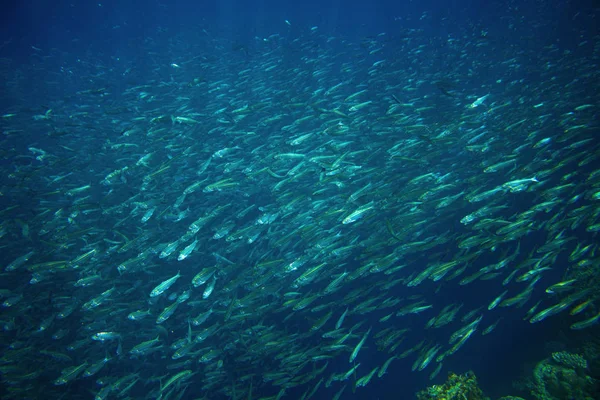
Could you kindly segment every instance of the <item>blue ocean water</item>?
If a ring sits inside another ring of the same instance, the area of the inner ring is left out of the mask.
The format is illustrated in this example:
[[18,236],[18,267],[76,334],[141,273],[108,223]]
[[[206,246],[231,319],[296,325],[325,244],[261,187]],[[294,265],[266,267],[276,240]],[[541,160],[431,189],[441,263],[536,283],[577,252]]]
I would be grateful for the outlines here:
[[[0,105],[3,114],[27,115],[18,125],[4,117],[2,130],[24,130],[26,134],[4,134],[3,183],[2,210],[18,204],[25,211],[3,221],[11,232],[24,224],[39,230],[40,209],[68,208],[64,200],[48,200],[40,194],[54,190],[43,166],[16,155],[29,153],[27,148],[56,149],[61,145],[75,151],[59,155],[65,167],[53,164],[54,175],[79,172],[78,186],[92,183],[89,202],[105,209],[140,193],[141,177],[132,176],[128,182],[140,183],[109,197],[112,191],[98,184],[127,154],[106,151],[107,157],[95,157],[137,125],[132,121],[142,107],[149,115],[152,104],[141,106],[123,95],[129,88],[148,85],[144,92],[173,84],[174,89],[152,94],[156,116],[174,113],[175,106],[163,103],[160,95],[186,98],[180,110],[201,112],[229,105],[210,91],[191,95],[182,89],[218,80],[222,72],[224,84],[244,66],[255,68],[265,54],[277,54],[278,68],[291,71],[308,68],[303,61],[324,59],[328,69],[354,71],[349,81],[357,89],[344,92],[344,97],[365,88],[382,96],[375,100],[386,114],[380,100],[405,86],[416,86],[403,102],[422,97],[434,111],[422,110],[422,121],[450,125],[449,117],[458,125],[460,115],[453,102],[460,92],[462,110],[489,90],[494,101],[514,104],[544,89],[539,85],[556,71],[553,80],[565,95],[548,94],[548,101],[565,102],[551,111],[558,136],[563,130],[561,113],[592,100],[597,110],[597,86],[579,86],[570,65],[592,71],[598,67],[598,6],[597,2],[551,1],[320,1],[134,1],[27,1],[5,4],[0,28],[3,83]],[[501,318],[501,322],[489,336],[474,335],[457,353],[445,360],[440,374],[430,381],[431,366],[422,373],[410,371],[415,355],[392,362],[385,376],[353,391],[349,385],[341,399],[408,399],[431,384],[442,384],[449,370],[460,374],[473,369],[484,392],[493,399],[516,392],[511,385],[552,349],[578,340],[569,329],[572,318],[551,318],[535,325],[523,320],[525,312],[543,296],[543,289],[563,279],[575,242],[598,244],[597,233],[580,228],[571,235],[577,239],[564,245],[567,253],[560,253],[536,285],[535,298],[521,308],[500,308],[486,326]],[[422,293],[437,311],[450,304],[464,304],[461,314],[486,304],[501,291],[502,277],[463,285],[426,280],[413,290],[399,284],[387,294],[401,298]],[[95,261],[108,290],[111,284],[147,288],[177,273],[179,267],[165,264],[164,272],[125,278],[115,270],[120,261],[109,254]],[[393,324],[398,329],[409,329],[405,339],[408,348],[420,342],[445,344],[461,323],[427,331],[422,325],[433,315],[409,314]],[[10,232],[4,245],[3,266],[22,255],[23,245],[46,255],[38,263],[80,256],[84,251],[61,249],[50,252],[44,237],[24,239]],[[446,157],[456,162],[437,165],[439,174],[460,170],[464,190],[474,194],[505,183],[505,176],[482,176],[470,182],[462,174],[469,166],[461,147],[449,143]],[[45,343],[39,336],[29,339],[30,328],[54,309],[39,299],[28,304],[27,294],[18,306],[36,321],[1,335],[4,350],[17,342]],[[426,250],[406,257],[416,273],[415,263],[450,262],[458,253],[455,241],[436,246],[432,260]],[[151,228],[124,228],[127,237],[142,232],[159,236],[149,248],[167,240],[177,230],[167,223],[182,218],[175,213]],[[360,354],[361,376],[387,361],[391,354],[377,350],[376,341],[367,341]],[[50,305],[54,296],[70,296],[61,286],[72,285],[79,277],[75,272],[49,278],[51,283],[41,289]],[[269,66],[264,64],[247,87],[230,88],[231,93],[242,91],[253,101],[260,99],[260,88],[270,83]],[[180,161],[169,148],[189,144],[186,137],[164,139],[164,144],[137,142],[134,133],[130,141],[151,147],[156,157]],[[66,398],[91,398],[101,387],[90,380],[79,379],[63,387]],[[463,235],[461,221],[432,213],[427,216],[442,220],[434,229],[437,238]],[[507,219],[538,202],[538,195],[529,192],[507,202],[501,217]],[[547,235],[540,230],[520,238],[520,262],[547,241]],[[301,319],[288,323],[285,312],[268,314],[269,322],[294,332],[306,331],[314,321]],[[512,241],[478,257],[471,268],[482,268],[515,251]],[[385,83],[371,79],[369,68],[382,59],[402,81]],[[68,109],[60,124],[51,127],[27,126],[35,117],[59,108]],[[352,324],[366,320],[351,344],[351,349],[367,329],[390,312],[384,309],[352,317]],[[197,170],[196,158],[179,165],[168,183],[185,189],[190,183],[185,171]],[[25,293],[30,274],[3,274],[2,288]],[[125,215],[110,214],[82,228],[110,232]],[[351,136],[358,150],[369,149],[368,129],[360,120]],[[190,386],[181,398],[236,398]],[[249,193],[247,202],[266,207],[272,206],[276,193]],[[67,364],[28,384],[28,388],[50,386]],[[540,159],[533,150],[520,158],[524,178]],[[347,354],[330,359],[328,367],[339,373],[349,369]],[[135,386],[131,398],[154,398],[149,384]],[[5,370],[0,394],[15,394],[9,368]],[[520,144],[498,127],[498,141],[511,150]],[[129,373],[127,364],[112,363],[106,376],[122,376]],[[156,367],[172,361],[157,359],[143,380],[167,375]],[[330,400],[340,386],[321,388],[311,398]],[[279,388],[257,386],[253,398],[276,396]],[[491,113],[478,117],[477,122],[491,126],[504,118]],[[354,271],[363,264],[355,252],[341,271]],[[325,90],[317,78],[305,81],[307,94]],[[385,159],[374,157],[365,165],[389,172]],[[184,337],[189,325],[183,317],[170,333]],[[300,399],[308,386],[289,388],[285,398]],[[441,96],[433,81],[447,80],[448,97]],[[152,204],[176,200],[167,188],[168,200],[155,191]],[[363,241],[375,234],[366,227],[353,233]],[[75,124],[78,112],[102,117]],[[122,293],[117,308],[138,300]],[[121,335],[136,334],[132,327],[117,323]],[[263,99],[275,111],[279,99],[270,94]],[[70,324],[71,335],[81,324],[95,324],[86,318]],[[592,173],[599,166],[592,164],[579,168],[580,175]],[[193,213],[209,205],[199,200],[188,207]],[[241,210],[236,207],[219,217],[226,221]],[[344,289],[366,290],[359,279]],[[104,351],[89,351],[78,362],[96,357]],[[281,252],[282,256],[305,251],[293,247]],[[533,218],[539,224],[552,217],[546,214]],[[480,208],[466,203],[464,215]],[[312,337],[306,341],[318,348],[321,339]],[[72,294],[82,303],[92,295]],[[16,320],[13,314],[5,314],[2,323]],[[267,243],[255,251],[271,254]],[[143,339],[126,341],[128,350]],[[472,161],[478,169],[486,155]],[[388,190],[400,198],[402,187]],[[335,85],[337,77],[329,73],[327,80]],[[332,302],[342,304],[346,291]],[[49,228],[60,230],[66,219]],[[211,206],[237,200],[233,196]],[[509,68],[511,54],[518,66]],[[262,134],[267,144],[271,132]],[[49,349],[56,343],[47,338]]]

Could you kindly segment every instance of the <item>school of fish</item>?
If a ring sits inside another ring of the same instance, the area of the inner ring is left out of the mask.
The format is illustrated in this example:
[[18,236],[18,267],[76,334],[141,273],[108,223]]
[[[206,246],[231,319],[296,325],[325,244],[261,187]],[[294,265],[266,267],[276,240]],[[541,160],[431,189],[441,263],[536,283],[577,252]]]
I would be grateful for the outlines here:
[[[593,327],[599,319],[600,148],[599,144],[600,40],[582,42],[573,52],[556,44],[533,48],[505,46],[465,27],[463,35],[436,38],[412,28],[392,40],[388,33],[356,40],[323,33],[316,26],[294,35],[274,34],[240,46],[205,29],[177,42],[163,33],[145,44],[143,59],[128,61],[88,54],[60,70],[70,57],[57,49],[32,48],[31,62],[14,69],[9,59],[2,63],[3,87],[2,134],[0,327],[2,398],[182,399],[308,399],[321,392],[336,400],[383,378],[393,365],[404,374],[425,373],[433,380],[476,334],[493,345],[494,332],[508,313],[523,323],[539,323],[559,315],[569,320],[573,331]],[[453,293],[474,291],[483,284],[488,289],[475,300],[454,301]],[[385,362],[373,366],[365,351],[383,353]],[[28,80],[44,83],[24,93]]]

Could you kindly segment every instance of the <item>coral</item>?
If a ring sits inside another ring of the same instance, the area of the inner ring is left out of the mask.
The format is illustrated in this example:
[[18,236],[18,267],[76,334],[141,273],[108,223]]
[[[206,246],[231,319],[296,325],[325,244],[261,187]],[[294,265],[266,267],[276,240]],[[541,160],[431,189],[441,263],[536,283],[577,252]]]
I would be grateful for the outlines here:
[[568,353],[568,352],[563,351],[559,352],[552,353],[552,358],[556,363],[561,364],[572,369],[587,369],[588,365],[587,362],[581,355]]
[[552,353],[552,357],[539,362],[534,369],[533,378],[529,383],[530,393],[535,399],[552,400],[572,399],[591,400],[595,398],[594,396],[596,384],[595,380],[590,377],[586,374],[587,361],[578,355],[565,352]]
[[450,372],[446,383],[442,385],[434,385],[422,391],[417,393],[417,400],[487,400],[480,388],[478,387],[476,377],[471,371],[463,375],[457,375],[451,372]]

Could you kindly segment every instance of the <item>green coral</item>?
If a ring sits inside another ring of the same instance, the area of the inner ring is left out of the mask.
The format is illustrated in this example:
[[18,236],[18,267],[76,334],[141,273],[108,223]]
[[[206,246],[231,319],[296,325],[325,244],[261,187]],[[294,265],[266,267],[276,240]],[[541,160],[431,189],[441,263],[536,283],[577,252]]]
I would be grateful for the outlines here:
[[557,363],[573,369],[587,369],[588,365],[587,361],[579,354],[573,354],[564,351],[552,353],[552,359]]
[[448,379],[444,385],[434,385],[422,391],[417,393],[417,400],[488,400],[478,386],[476,378],[472,372],[468,372],[463,375],[457,375],[451,372],[450,371]]
[[535,367],[532,380],[530,384],[531,395],[536,399],[543,400],[558,400],[569,399],[594,400],[595,381],[586,374],[587,361],[578,355],[565,352],[558,352],[552,354],[551,358],[542,361]]

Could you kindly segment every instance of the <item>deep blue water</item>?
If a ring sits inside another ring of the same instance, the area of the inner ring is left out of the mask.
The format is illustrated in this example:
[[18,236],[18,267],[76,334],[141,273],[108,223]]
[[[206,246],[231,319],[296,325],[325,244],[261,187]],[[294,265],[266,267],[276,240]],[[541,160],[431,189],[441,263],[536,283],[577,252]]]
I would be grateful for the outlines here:
[[[489,87],[501,76],[508,80],[505,67],[492,61],[503,60],[499,53],[477,46],[477,41],[492,43],[495,50],[515,54],[555,44],[560,50],[556,56],[557,64],[566,50],[583,60],[598,43],[598,3],[567,1],[355,1],[152,1],[133,0],[129,1],[15,1],[3,6],[0,34],[0,57],[11,59],[13,69],[25,68],[31,73],[18,93],[5,93],[2,97],[1,109],[10,109],[13,104],[29,104],[34,114],[42,112],[48,103],[61,99],[66,105],[77,101],[73,94],[92,80],[110,87],[112,93],[102,99],[103,106],[110,105],[128,86],[153,75],[153,55],[146,51],[150,48],[160,56],[181,63],[192,57],[236,57],[229,49],[222,53],[207,45],[205,54],[199,53],[194,40],[204,40],[203,29],[212,37],[227,41],[247,51],[248,63],[252,63],[252,56],[270,35],[278,34],[290,42],[315,26],[320,33],[354,43],[384,34],[385,57],[396,60],[408,70],[419,71],[419,65],[436,65],[442,74],[447,70],[469,74],[469,69],[475,69],[463,89]],[[459,353],[445,362],[442,372],[432,383],[442,383],[448,370],[462,373],[474,369],[486,394],[493,398],[512,393],[511,382],[519,378],[526,367],[547,355],[547,343],[559,340],[570,324],[560,319],[550,319],[541,324],[530,324],[522,319],[522,314],[508,309],[496,312],[504,320],[490,335],[473,337]],[[352,394],[349,387],[342,399],[392,399],[403,398],[432,384],[427,373],[410,372],[410,358],[391,363],[386,380],[378,380]],[[488,298],[497,281],[483,281],[442,292],[435,300],[436,310],[450,303],[477,303],[477,299]],[[413,35],[413,30],[419,30],[419,37],[440,45],[433,51],[429,49],[417,59],[407,59],[396,44]],[[453,45],[442,38],[471,38],[460,59],[445,58],[445,46]],[[518,77],[524,86],[538,79],[540,65],[532,58],[529,64],[523,63]],[[365,371],[383,363],[389,355],[376,352],[372,343],[364,349]],[[111,134],[92,130],[82,142],[82,148],[92,149]],[[291,45],[284,53],[284,67],[293,68],[303,54]],[[543,276],[535,294],[562,277],[561,269]],[[522,253],[543,242],[545,238],[532,236],[524,239]],[[90,170],[90,177],[96,176],[100,167],[83,157],[78,167]],[[454,327],[425,333],[431,339],[444,338],[453,332]],[[316,42],[317,51],[334,52],[344,50],[326,42]],[[408,316],[400,321],[409,329],[412,321],[422,321],[420,317]],[[52,50],[58,55],[49,62],[42,62],[43,54]],[[314,398],[330,398],[333,392],[321,390]],[[422,284],[423,291],[430,292],[436,287],[427,281]],[[567,83],[574,78],[566,73],[556,78]],[[127,69],[135,69],[135,76],[128,82]],[[44,147],[45,139],[41,131],[37,147]],[[192,103],[202,107],[203,99],[191,99]],[[422,335],[421,322],[419,328],[409,334]],[[485,67],[477,69],[478,59],[484,60]],[[32,143],[18,143],[14,146],[26,148]],[[191,80],[196,76],[191,73],[180,80]],[[194,55],[186,52],[193,44]],[[397,295],[402,296],[404,288],[399,287]],[[447,106],[441,99],[439,110]],[[378,319],[386,314],[372,315]],[[510,97],[509,87],[504,96]]]

